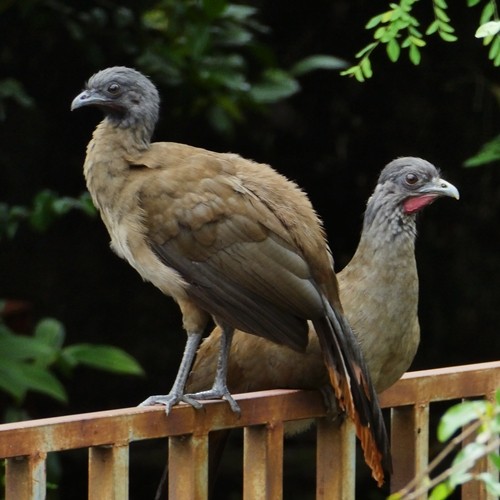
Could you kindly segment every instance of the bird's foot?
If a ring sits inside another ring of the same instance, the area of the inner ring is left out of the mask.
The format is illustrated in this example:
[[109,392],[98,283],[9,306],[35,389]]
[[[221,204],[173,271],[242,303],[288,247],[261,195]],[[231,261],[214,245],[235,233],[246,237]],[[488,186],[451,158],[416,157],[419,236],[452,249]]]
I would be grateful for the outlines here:
[[141,403],[140,402],[139,406],[145,406],[164,405],[167,416],[169,414],[173,406],[180,402],[183,402],[188,404],[199,410],[204,406],[201,403],[189,395],[173,393],[169,393],[168,395],[155,395],[151,396]]
[[242,413],[238,404],[234,399],[227,388],[228,387],[218,387],[214,386],[212,389],[191,394],[187,394],[186,396],[195,400],[223,399],[228,402],[233,412],[239,415]]

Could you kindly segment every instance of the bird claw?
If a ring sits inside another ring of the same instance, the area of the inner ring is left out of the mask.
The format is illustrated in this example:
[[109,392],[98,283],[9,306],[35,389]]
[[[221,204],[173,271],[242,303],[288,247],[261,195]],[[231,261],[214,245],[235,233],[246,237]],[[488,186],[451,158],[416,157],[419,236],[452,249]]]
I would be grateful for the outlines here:
[[137,406],[145,406],[164,405],[167,416],[169,414],[173,406],[180,402],[183,402],[190,405],[198,410],[202,409],[203,405],[198,401],[194,399],[188,395],[179,394],[171,393],[167,395],[157,395],[151,396]]
[[186,397],[191,398],[194,400],[224,399],[228,402],[233,412],[239,415],[241,414],[241,410],[238,404],[227,389],[213,388],[209,390],[191,394],[187,394]]
[[332,385],[321,386],[320,390],[326,409],[327,415],[331,420],[335,420],[339,415],[340,411],[337,398],[336,397]]

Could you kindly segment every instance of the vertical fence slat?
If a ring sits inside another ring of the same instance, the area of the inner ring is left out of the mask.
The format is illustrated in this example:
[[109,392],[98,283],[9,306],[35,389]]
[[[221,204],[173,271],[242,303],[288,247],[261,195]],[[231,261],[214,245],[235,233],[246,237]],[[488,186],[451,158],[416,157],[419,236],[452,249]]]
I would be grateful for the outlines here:
[[198,435],[199,436],[188,435],[169,438],[169,467],[168,474],[169,498],[174,499],[179,499],[184,498],[192,500],[205,500],[208,496],[208,434]]
[[46,496],[46,453],[38,453],[28,456],[10,458],[6,460],[5,473],[5,495],[6,500],[43,500]]
[[356,442],[354,426],[350,419],[332,421],[328,418],[322,418],[317,420],[317,442],[316,455],[317,459],[316,496],[316,500],[350,500],[355,498],[355,476]]
[[[462,500],[494,500],[498,498],[497,496],[487,491],[484,482],[480,481],[471,481],[462,485],[461,492]],[[483,472],[487,472],[491,474],[494,479],[498,480],[499,476],[499,472],[490,459],[486,456],[476,462],[476,463],[472,470],[473,475]],[[495,391],[492,391],[484,397],[493,403],[495,402]],[[467,438],[463,445],[466,445],[475,439],[475,433]]]
[[260,426],[244,427],[244,463],[243,496],[244,500],[272,500],[282,498],[283,482],[283,443],[284,431],[283,422]]
[[417,405],[399,407],[391,409],[391,444],[393,463],[393,474],[391,480],[391,492],[395,492],[400,490],[418,474],[422,472],[428,465],[429,437],[429,404],[415,404]]
[[129,445],[117,445],[115,446],[102,446],[89,448],[89,469],[88,496],[89,500],[98,498],[108,500],[126,500],[128,496],[129,464]]

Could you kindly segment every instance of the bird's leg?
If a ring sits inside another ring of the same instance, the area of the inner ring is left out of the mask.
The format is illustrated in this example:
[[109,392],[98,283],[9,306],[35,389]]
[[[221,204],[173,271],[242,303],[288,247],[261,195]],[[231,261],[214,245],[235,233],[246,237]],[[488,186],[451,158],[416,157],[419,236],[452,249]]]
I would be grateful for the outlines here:
[[164,405],[167,415],[168,415],[172,407],[181,401],[189,404],[197,409],[201,409],[203,405],[189,396],[184,394],[185,385],[202,336],[202,333],[188,333],[188,336],[183,355],[174,383],[170,392],[166,395],[155,395],[148,398],[138,406]]
[[215,378],[212,388],[209,390],[187,395],[187,397],[198,400],[217,399],[221,398],[227,400],[233,412],[240,414],[240,410],[239,406],[231,395],[227,386],[227,375],[228,361],[234,330],[232,327],[224,326],[222,329],[222,333],[221,338]]

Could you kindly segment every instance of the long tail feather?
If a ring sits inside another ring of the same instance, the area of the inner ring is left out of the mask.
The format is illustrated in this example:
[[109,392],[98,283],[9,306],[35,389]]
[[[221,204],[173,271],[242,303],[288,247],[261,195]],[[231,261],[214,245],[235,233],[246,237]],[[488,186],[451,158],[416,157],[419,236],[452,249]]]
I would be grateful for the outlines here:
[[372,475],[380,487],[384,481],[384,471],[392,473],[392,465],[388,438],[377,396],[357,340],[343,315],[335,311],[326,302],[327,316],[314,322],[331,382],[340,406],[354,421],[356,432],[361,444],[366,462],[372,471]]

